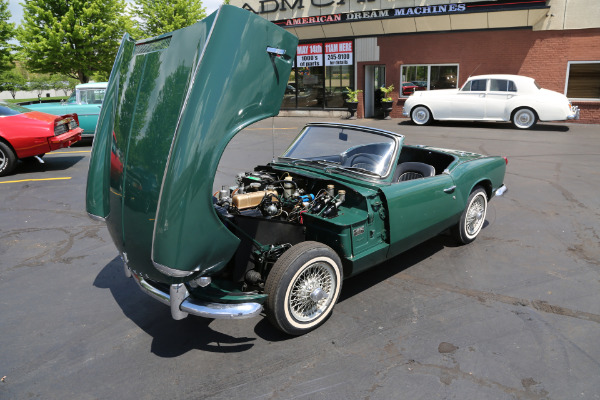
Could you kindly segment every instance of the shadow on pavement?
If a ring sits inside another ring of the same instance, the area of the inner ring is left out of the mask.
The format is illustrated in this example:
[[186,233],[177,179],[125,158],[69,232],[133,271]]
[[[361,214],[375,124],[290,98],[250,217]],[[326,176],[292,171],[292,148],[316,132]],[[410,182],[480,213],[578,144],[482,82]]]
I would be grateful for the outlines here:
[[29,173],[33,173],[55,171],[63,171],[69,169],[82,160],[85,156],[53,156],[51,157],[43,157],[44,164],[40,163],[36,160],[19,161],[12,175],[16,175]]
[[233,353],[246,351],[253,347],[254,338],[242,337],[235,337],[218,332],[209,327],[213,319],[208,319],[189,316],[183,320],[176,321],[171,318],[170,308],[141,292],[134,280],[125,278],[123,271],[123,264],[119,257],[115,258],[103,268],[97,276],[94,282],[94,287],[109,289],[115,300],[127,318],[132,321],[153,338],[151,352],[159,357],[170,358],[180,356],[191,350],[200,350],[221,353]]
[[[544,131],[549,132],[568,132],[570,129],[567,125],[555,124],[539,123],[530,129],[524,130],[513,128],[511,124],[506,122],[482,122],[460,121],[434,121],[431,126],[457,127],[458,128],[475,128],[498,129],[512,129],[516,132],[522,132],[535,131],[540,132]],[[409,125],[416,126],[411,120],[405,120],[398,123],[398,125]]]
[[[211,329],[210,324],[214,320],[191,316],[177,322],[171,318],[169,308],[141,292],[133,279],[126,279],[123,274],[123,264],[119,257],[115,258],[103,268],[94,281],[94,287],[109,289],[115,300],[126,316],[153,338],[151,351],[158,356],[168,358],[180,356],[191,350],[200,350],[221,353],[233,353],[246,351],[253,347],[254,338],[246,337],[234,337]],[[342,293],[338,302],[342,302],[383,281],[421,262],[444,248],[459,246],[452,237],[442,234],[406,252],[371,269],[367,272],[344,281]],[[295,338],[279,331],[271,325],[265,315],[255,318],[256,324],[254,331],[258,337],[270,342],[286,341]]]
[[89,147],[91,151],[91,147],[93,142],[93,137],[84,137],[79,141],[70,146],[72,147],[70,148],[81,147]]
[[457,243],[450,235],[441,234],[371,269],[365,272],[344,281],[341,295],[338,304],[349,299],[365,290],[382,282],[396,274],[404,271],[428,258],[447,247],[458,247]]

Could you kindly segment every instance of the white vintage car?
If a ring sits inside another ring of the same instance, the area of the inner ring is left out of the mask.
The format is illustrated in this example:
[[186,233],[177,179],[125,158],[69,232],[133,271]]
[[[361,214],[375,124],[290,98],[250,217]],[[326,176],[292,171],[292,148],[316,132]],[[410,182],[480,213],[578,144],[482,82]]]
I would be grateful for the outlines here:
[[410,118],[416,125],[428,125],[434,120],[470,120],[493,121],[511,121],[516,128],[527,129],[535,125],[537,121],[549,121],[579,119],[579,110],[577,106],[572,106],[568,98],[557,92],[540,88],[533,78],[515,75],[482,75],[470,77],[460,89],[450,89],[427,91],[417,91],[405,101],[403,115]]

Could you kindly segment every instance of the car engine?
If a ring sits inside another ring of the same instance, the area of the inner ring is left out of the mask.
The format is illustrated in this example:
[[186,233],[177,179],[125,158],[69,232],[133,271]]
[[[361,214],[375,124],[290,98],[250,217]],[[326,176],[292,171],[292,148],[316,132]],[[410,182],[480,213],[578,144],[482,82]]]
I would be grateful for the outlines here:
[[282,177],[271,171],[257,170],[257,171],[241,173],[236,177],[237,185],[230,187],[225,186],[213,195],[213,201],[218,212],[223,216],[242,215],[267,219],[272,219],[302,224],[302,215],[307,213],[325,218],[333,218],[337,216],[339,208],[346,200],[346,189],[336,189],[335,185],[312,179],[308,180],[303,177],[295,177],[284,171]]

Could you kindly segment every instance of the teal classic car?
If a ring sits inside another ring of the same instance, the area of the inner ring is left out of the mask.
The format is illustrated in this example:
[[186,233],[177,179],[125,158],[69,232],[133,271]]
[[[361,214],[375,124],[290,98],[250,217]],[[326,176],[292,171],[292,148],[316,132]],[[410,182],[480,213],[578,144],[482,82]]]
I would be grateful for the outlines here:
[[169,306],[175,320],[191,315],[212,318],[250,318],[264,312],[277,329],[296,336],[315,329],[328,319],[340,294],[343,280],[366,270],[446,230],[450,229],[461,244],[475,240],[484,225],[488,201],[504,192],[505,158],[405,144],[403,134],[346,124],[309,123],[280,158],[237,176],[236,180],[213,196],[213,181],[221,155],[231,138],[250,124],[278,114],[296,51],[297,37],[246,10],[224,5],[215,13],[192,26],[147,40],[135,41],[126,36],[122,42],[110,78],[92,152],[87,187],[87,211],[92,218],[104,221],[124,262],[125,274],[132,277],[144,292]]
[[80,84],[76,86],[75,90],[66,101],[56,102],[42,102],[22,103],[21,105],[32,110],[43,112],[56,115],[60,115],[76,113],[79,119],[81,128],[84,129],[82,137],[93,137],[96,127],[106,89],[108,82],[97,82],[91,83]]

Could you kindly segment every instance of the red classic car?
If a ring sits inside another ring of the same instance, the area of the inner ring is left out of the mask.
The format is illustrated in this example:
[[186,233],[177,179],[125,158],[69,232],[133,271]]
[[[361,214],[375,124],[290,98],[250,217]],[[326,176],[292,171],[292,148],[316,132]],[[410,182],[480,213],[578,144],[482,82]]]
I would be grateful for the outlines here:
[[17,164],[17,160],[43,156],[47,152],[70,146],[81,139],[82,130],[79,126],[77,114],[69,114],[58,116],[30,110],[21,106],[0,102],[0,177],[10,174]]
[[408,96],[412,95],[415,91],[426,90],[426,86],[420,86],[419,84],[412,82],[403,82],[402,85],[402,95],[404,96]]

